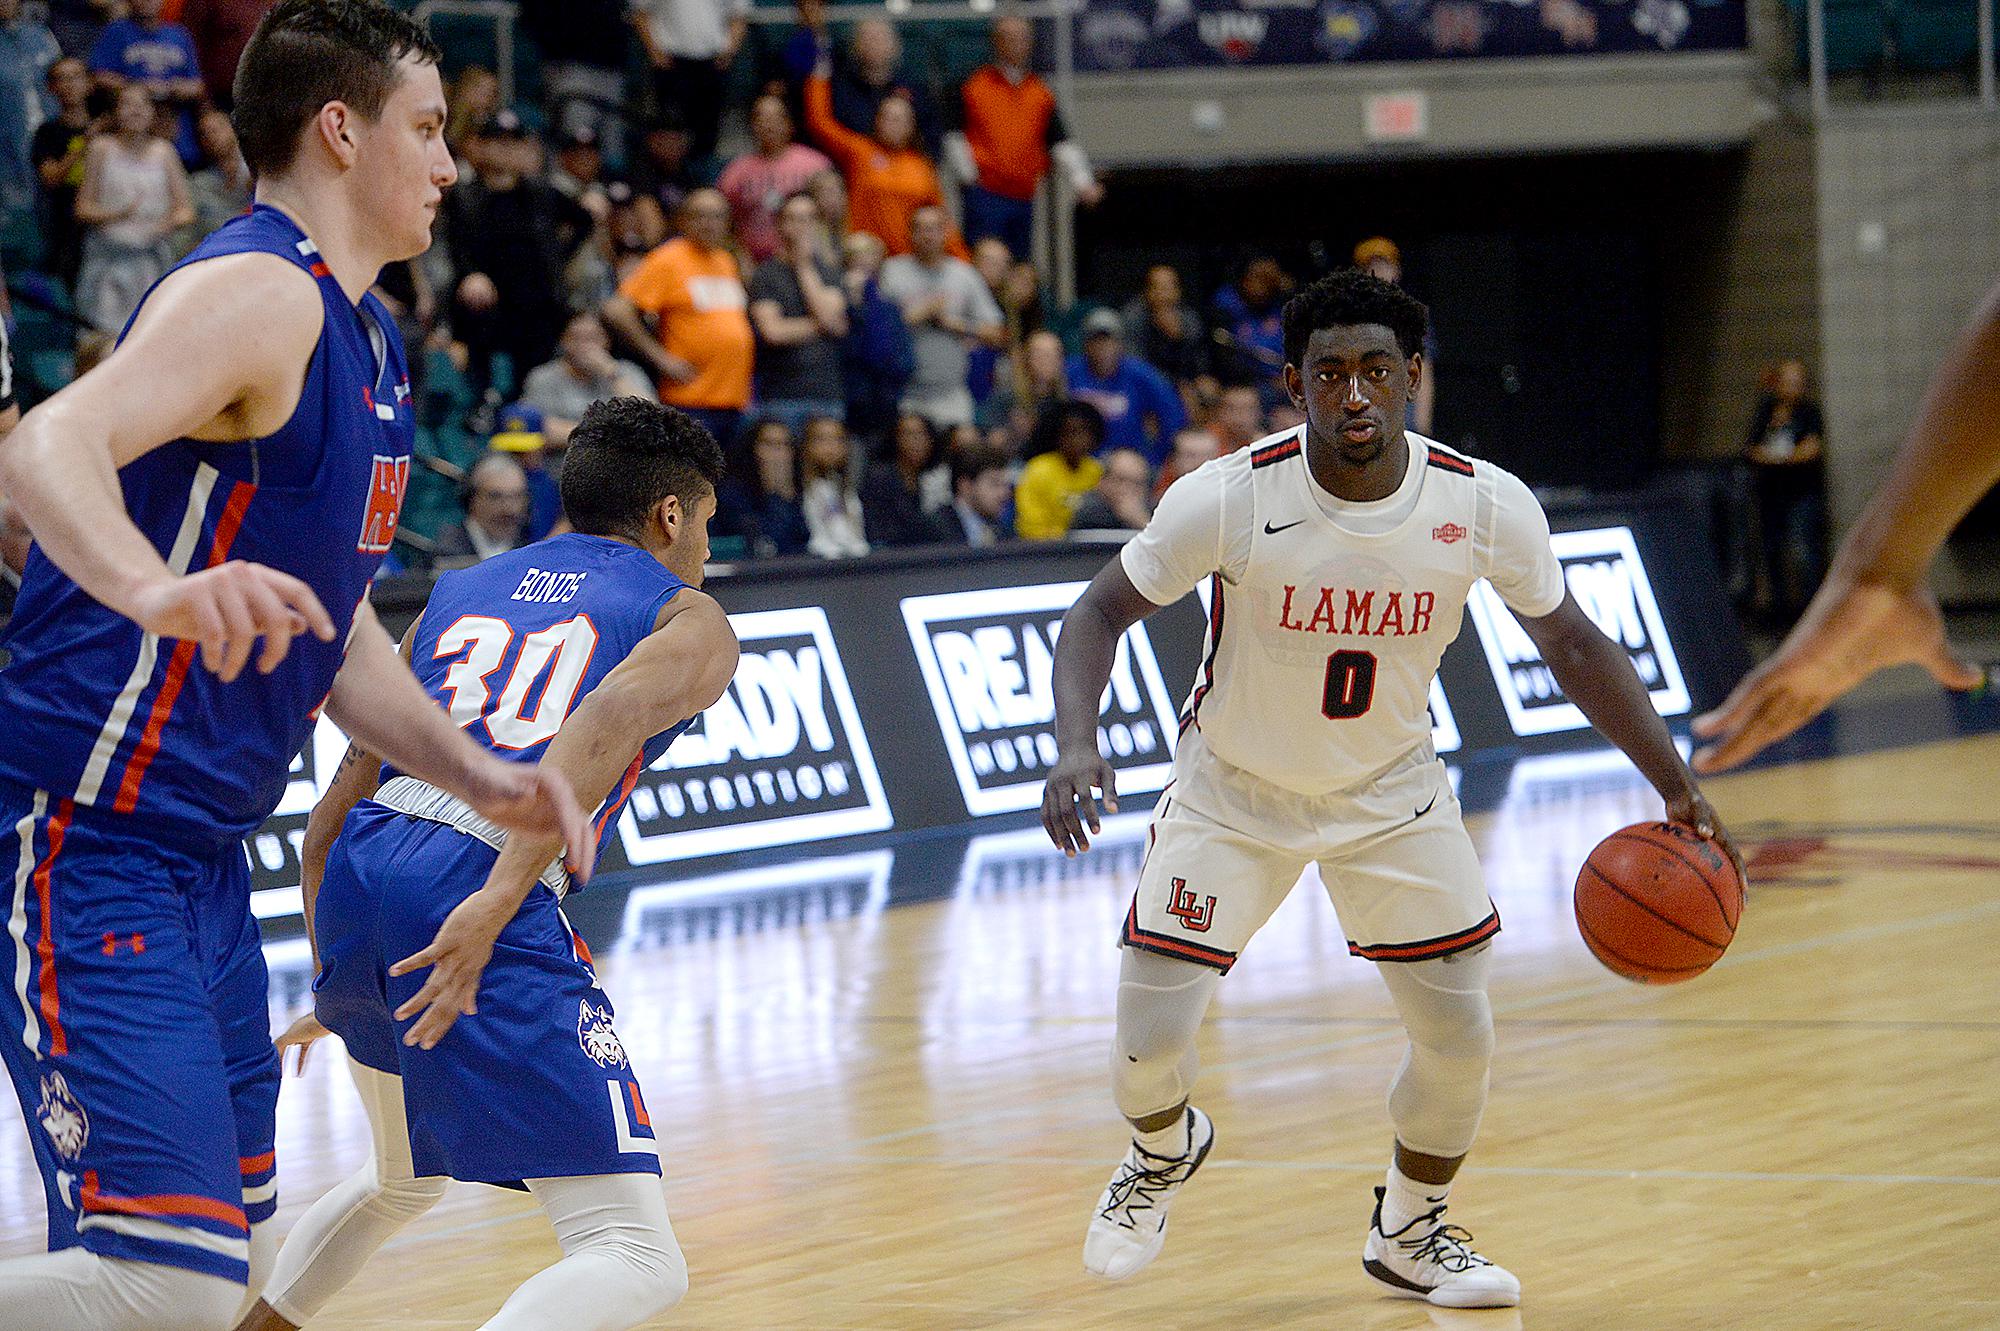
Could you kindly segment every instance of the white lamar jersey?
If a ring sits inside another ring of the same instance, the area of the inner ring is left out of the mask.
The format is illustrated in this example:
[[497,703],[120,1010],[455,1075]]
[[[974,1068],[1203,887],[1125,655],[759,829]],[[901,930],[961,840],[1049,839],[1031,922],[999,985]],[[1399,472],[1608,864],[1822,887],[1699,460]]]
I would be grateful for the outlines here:
[[1195,725],[1216,757],[1277,785],[1310,796],[1349,788],[1374,776],[1429,738],[1428,694],[1443,652],[1458,633],[1472,583],[1487,577],[1506,604],[1526,617],[1543,617],[1561,606],[1566,588],[1541,507],[1521,480],[1489,462],[1473,460],[1410,432],[1408,469],[1396,493],[1380,501],[1350,504],[1324,491],[1308,473],[1302,426],[1202,466],[1170,487],[1147,528],[1123,547],[1121,563],[1138,592],[1157,605],[1173,604],[1205,577],[1212,579],[1212,601],[1203,663],[1181,715],[1182,734]]

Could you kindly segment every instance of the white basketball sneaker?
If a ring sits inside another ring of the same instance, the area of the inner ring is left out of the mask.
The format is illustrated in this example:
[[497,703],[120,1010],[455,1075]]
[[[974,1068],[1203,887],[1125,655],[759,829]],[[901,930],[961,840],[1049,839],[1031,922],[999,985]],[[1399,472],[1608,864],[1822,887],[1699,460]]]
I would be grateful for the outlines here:
[[1434,1305],[1457,1308],[1515,1307],[1520,1301],[1520,1283],[1516,1277],[1473,1249],[1468,1231],[1442,1221],[1445,1205],[1441,1204],[1390,1234],[1382,1229],[1382,1206],[1385,1188],[1375,1188],[1376,1203],[1364,1254],[1364,1271],[1381,1286],[1401,1297],[1422,1299]]
[[1168,1210],[1176,1194],[1202,1164],[1214,1143],[1215,1131],[1209,1116],[1191,1105],[1186,1109],[1189,1148],[1186,1154],[1172,1158],[1153,1155],[1133,1142],[1100,1198],[1086,1236],[1083,1261],[1087,1272],[1108,1280],[1122,1280],[1154,1261],[1164,1247]]

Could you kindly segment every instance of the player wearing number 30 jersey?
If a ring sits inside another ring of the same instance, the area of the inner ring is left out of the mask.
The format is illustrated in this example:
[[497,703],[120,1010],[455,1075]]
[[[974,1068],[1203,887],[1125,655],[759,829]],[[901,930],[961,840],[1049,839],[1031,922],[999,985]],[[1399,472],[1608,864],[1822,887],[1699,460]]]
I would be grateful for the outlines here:
[[1074,854],[1097,828],[1094,786],[1115,809],[1114,772],[1095,747],[1096,706],[1120,636],[1134,622],[1206,581],[1211,609],[1204,660],[1182,713],[1173,780],[1159,800],[1137,890],[1124,920],[1113,1092],[1136,1136],[1094,1211],[1085,1244],[1085,1267],[1106,1279],[1133,1275],[1163,1249],[1167,1208],[1214,1143],[1210,1118],[1189,1104],[1196,1033],[1215,986],[1311,863],[1317,865],[1354,954],[1376,962],[1408,1030],[1411,1046],[1389,1094],[1396,1149],[1364,1246],[1364,1270],[1387,1291],[1451,1307],[1506,1306],[1519,1301],[1519,1281],[1471,1248],[1470,1235],[1442,1220],[1450,1185],[1473,1140],[1485,1101],[1493,1032],[1485,985],[1499,923],[1448,779],[1430,744],[1429,689],[1473,583],[1487,578],[1522,622],[1567,696],[1649,776],[1675,820],[1719,830],[1628,660],[1569,599],[1542,511],[1524,484],[1499,468],[1404,431],[1405,406],[1422,377],[1426,309],[1392,285],[1353,269],[1322,279],[1285,307],[1286,387],[1308,423],[1202,467],[1170,488],[1150,524],[1103,570],[1065,620],[1054,665],[1060,756],[1048,782],[1043,818],[1057,845]]
[[[550,1217],[566,1257],[517,1290],[487,1327],[615,1331],[651,1318],[682,1296],[687,1274],[664,1209],[654,1122],[586,949],[561,913],[570,882],[551,840],[506,836],[454,796],[353,750],[309,823],[302,858],[316,964],[315,1017],[343,1039],[375,1133],[373,1160],[313,1206],[290,1234],[249,1328],[303,1325],[399,1226],[431,1205],[449,1178],[530,1189]],[[602,847],[638,777],[728,684],[738,653],[722,610],[698,589],[723,458],[713,438],[689,416],[635,397],[595,403],[572,433],[561,488],[575,530],[442,577],[405,644],[420,683],[476,741],[512,762],[545,761],[599,802],[593,826]],[[309,1020],[288,1044],[321,1033]]]

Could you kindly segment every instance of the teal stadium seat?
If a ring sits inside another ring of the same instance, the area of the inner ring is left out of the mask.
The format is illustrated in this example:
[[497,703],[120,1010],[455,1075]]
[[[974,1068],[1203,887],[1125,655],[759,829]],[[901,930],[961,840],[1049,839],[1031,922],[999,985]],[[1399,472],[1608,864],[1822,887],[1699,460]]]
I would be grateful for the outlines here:
[[1925,71],[1964,69],[1975,60],[1978,48],[1978,23],[1974,0],[1897,0],[1893,21],[1898,64],[1907,69]]
[[[1830,75],[1876,72],[1885,63],[1888,45],[1888,15],[1881,0],[1825,0],[1824,9],[1827,70]],[[1797,39],[1797,57],[1802,75],[1810,68],[1809,28],[1804,0],[1791,0],[1790,7]]]

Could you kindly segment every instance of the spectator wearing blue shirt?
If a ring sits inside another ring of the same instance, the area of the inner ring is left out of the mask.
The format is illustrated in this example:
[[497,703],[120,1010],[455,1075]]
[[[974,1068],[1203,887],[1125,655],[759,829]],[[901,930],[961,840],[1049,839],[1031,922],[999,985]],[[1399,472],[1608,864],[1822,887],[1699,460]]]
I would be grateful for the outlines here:
[[30,145],[39,126],[55,109],[45,84],[48,70],[62,55],[54,36],[41,23],[22,17],[20,0],[0,0],[0,157],[0,205],[13,212],[32,208],[37,198],[36,177],[30,162]]
[[865,232],[848,234],[841,243],[850,330],[843,345],[842,364],[846,398],[846,422],[852,433],[865,438],[886,438],[895,426],[901,397],[915,369],[913,343],[900,306],[880,292],[879,275],[886,256],[881,238]]
[[1186,424],[1187,413],[1177,390],[1157,369],[1126,352],[1123,321],[1115,311],[1099,308],[1083,321],[1083,354],[1070,357],[1065,368],[1071,397],[1093,404],[1103,414],[1107,428],[1101,452],[1119,448],[1135,448],[1155,467],[1165,460],[1176,433]]
[[203,98],[205,90],[193,37],[183,25],[159,19],[163,0],[131,0],[129,18],[112,21],[101,33],[91,51],[87,64],[100,85],[114,91],[128,84],[142,84],[161,107],[176,116],[176,131],[173,141],[184,165],[194,165],[201,159],[191,110]]
[[1225,383],[1256,385],[1269,405],[1284,399],[1281,381],[1284,359],[1282,309],[1293,283],[1275,258],[1263,254],[1249,260],[1239,281],[1220,290],[1215,297],[1213,323],[1226,353],[1218,359],[1217,371]]

